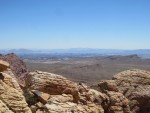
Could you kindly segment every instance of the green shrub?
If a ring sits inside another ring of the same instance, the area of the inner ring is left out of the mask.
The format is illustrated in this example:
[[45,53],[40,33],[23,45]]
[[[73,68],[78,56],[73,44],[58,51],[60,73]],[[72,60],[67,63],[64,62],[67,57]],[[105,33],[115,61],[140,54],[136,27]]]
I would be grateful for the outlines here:
[[33,94],[27,89],[25,91],[24,89],[24,94],[26,101],[27,102],[29,106],[36,104],[38,101],[37,97]]

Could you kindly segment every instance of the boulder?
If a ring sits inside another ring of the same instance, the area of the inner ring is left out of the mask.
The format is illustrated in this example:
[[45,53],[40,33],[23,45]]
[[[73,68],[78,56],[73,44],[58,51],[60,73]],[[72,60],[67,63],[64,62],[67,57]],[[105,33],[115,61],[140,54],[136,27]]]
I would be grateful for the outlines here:
[[46,104],[48,100],[50,97],[50,95],[46,93],[41,92],[37,90],[32,90],[32,93],[36,95],[38,98],[38,99],[41,103]]
[[109,91],[108,90],[107,95],[109,98],[108,108],[106,108],[108,111],[108,113],[130,113],[131,111],[130,110],[129,103],[128,99],[124,97],[124,95],[118,92],[113,91]]
[[30,72],[28,78],[28,83],[27,83],[30,90],[37,90],[41,92],[47,93],[51,95],[56,95],[60,94],[59,95],[64,93],[65,94],[71,94],[75,100],[73,101],[77,103],[79,99],[79,92],[77,86],[78,85],[73,82],[60,75],[58,75],[50,73],[39,71],[35,71],[37,72]]
[[99,87],[101,91],[105,91],[106,90],[110,91],[114,91],[118,92],[118,88],[114,80],[102,80],[104,81],[100,81],[98,84]]
[[[122,93],[118,92],[117,84],[116,84],[114,80],[103,80],[102,82],[101,80],[97,86],[103,95],[104,96],[100,96],[102,101],[101,104],[103,107],[105,112],[108,113],[130,113],[131,111],[130,112],[129,102],[128,100]],[[106,95],[108,96],[105,96]]]
[[6,70],[7,70],[8,67],[9,69],[9,63],[5,62],[7,61],[0,60],[0,72],[2,72]]
[[133,113],[149,113],[150,111],[150,73],[149,71],[134,69],[133,70],[129,70],[121,72],[115,75],[114,75],[113,79],[114,79],[118,87],[120,92],[127,97],[130,101],[130,107]]
[[[20,88],[19,89],[19,85],[15,79],[16,78],[12,78],[12,76],[3,72],[1,72],[0,75],[0,101],[2,101],[5,105],[3,107],[7,108],[13,112],[18,113],[31,113],[31,111],[27,104]],[[9,110],[8,113],[10,112]]]

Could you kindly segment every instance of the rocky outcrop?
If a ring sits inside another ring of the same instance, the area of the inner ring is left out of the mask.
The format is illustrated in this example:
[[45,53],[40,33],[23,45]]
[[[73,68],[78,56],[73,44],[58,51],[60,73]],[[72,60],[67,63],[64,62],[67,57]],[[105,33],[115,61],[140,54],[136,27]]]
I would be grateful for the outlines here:
[[118,87],[120,92],[127,97],[130,101],[130,106],[131,110],[135,113],[149,113],[150,111],[150,72],[142,70],[134,69],[136,70],[130,70],[124,71],[118,74],[116,74],[113,78],[115,81]]
[[[119,93],[118,90],[116,83],[112,80],[102,81],[98,84],[99,91],[97,91],[93,89],[91,89],[84,84],[81,83],[78,85],[68,80],[60,75],[58,75],[50,73],[38,71],[34,72],[29,73],[28,80],[29,89],[38,97],[38,100],[44,105],[39,108],[35,107],[37,106],[36,104],[31,107],[32,109],[35,113],[38,111],[43,110],[43,112],[56,113],[62,112],[63,113],[81,113],[79,112],[86,113],[130,113],[130,111],[128,99],[123,96],[123,94]],[[73,101],[76,100],[77,98],[77,101]]]
[[[10,70],[9,71],[3,72],[0,73],[0,106],[3,106],[0,109],[2,112],[3,113],[13,113],[11,112],[18,113],[31,113],[30,109],[27,104],[23,95],[22,92],[21,88],[20,88],[18,83],[17,83],[16,79],[11,76],[14,76]],[[10,73],[12,74],[7,74]]]
[[9,69],[9,63],[6,62],[2,60],[0,60],[0,72],[7,70],[8,67]]
[[77,86],[74,82],[70,81],[62,76],[60,75],[58,75],[50,73],[39,71],[35,71],[37,72],[30,72],[28,78],[29,76],[28,81],[28,83],[27,83],[29,87],[30,90],[39,90],[39,91],[53,95],[61,94],[65,93],[63,94],[71,94],[75,100],[73,101],[77,103],[79,99],[79,95]]
[[25,87],[26,86],[25,83],[27,77],[28,71],[24,62],[14,54],[12,53],[10,54],[4,55],[0,55],[0,59],[5,61],[9,63],[10,64],[10,68],[15,76],[17,80],[22,87]]
[[104,94],[102,95],[106,95],[105,98],[103,96],[103,100],[101,105],[102,105],[106,113],[130,113],[131,111],[130,112],[129,102],[128,100],[122,93],[118,92],[118,89],[116,84],[115,81],[111,80],[103,80],[102,82],[101,80],[97,87],[100,89],[98,90]]

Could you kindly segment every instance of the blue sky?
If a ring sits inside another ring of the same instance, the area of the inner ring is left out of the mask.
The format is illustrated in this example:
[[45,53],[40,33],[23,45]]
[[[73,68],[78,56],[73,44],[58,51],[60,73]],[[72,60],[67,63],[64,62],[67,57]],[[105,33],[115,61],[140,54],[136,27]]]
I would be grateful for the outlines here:
[[71,48],[85,48],[120,49],[150,49],[150,0],[0,0],[0,49],[9,48],[23,48],[46,49]]

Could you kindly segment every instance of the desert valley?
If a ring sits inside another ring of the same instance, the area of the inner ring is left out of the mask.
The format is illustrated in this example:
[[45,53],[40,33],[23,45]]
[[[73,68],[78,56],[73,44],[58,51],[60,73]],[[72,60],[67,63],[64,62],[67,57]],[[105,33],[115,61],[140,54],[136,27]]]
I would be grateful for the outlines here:
[[1,113],[150,113],[150,73],[149,69],[150,60],[148,59],[142,58],[136,55],[130,55],[124,56],[120,55],[108,56],[84,57],[78,57],[66,58],[66,56],[60,60],[56,58],[49,59],[41,57],[36,59],[26,58],[21,56],[17,56],[13,53],[0,56],[0,110]]

